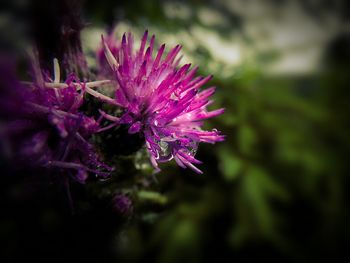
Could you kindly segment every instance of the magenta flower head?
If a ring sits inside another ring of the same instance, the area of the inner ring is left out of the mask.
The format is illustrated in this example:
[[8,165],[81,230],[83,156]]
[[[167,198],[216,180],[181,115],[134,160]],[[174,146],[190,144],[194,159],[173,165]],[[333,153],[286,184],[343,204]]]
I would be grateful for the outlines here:
[[134,51],[134,43],[132,34],[123,35],[117,55],[110,49],[108,41],[102,39],[105,49],[106,58],[113,71],[116,82],[114,104],[124,109],[123,114],[119,117],[112,116],[102,112],[105,118],[110,120],[119,125],[127,125],[129,134],[142,133],[145,139],[145,143],[149,153],[152,164],[159,171],[158,162],[165,162],[175,159],[178,165],[184,168],[188,167],[199,173],[203,173],[193,164],[201,164],[195,157],[199,142],[213,143],[225,140],[218,130],[206,131],[202,130],[203,120],[223,114],[224,108],[208,112],[207,108],[213,101],[208,98],[215,93],[215,86],[201,91],[201,87],[210,80],[212,76],[203,77],[199,76],[195,78],[197,67],[191,68],[190,63],[179,67],[180,58],[176,58],[181,50],[180,44],[171,49],[167,55],[163,56],[165,49],[165,44],[161,46],[154,57],[153,53],[155,36],[151,37],[147,48],[148,36],[147,30],[143,36],[140,46],[137,51]]
[[61,173],[69,175],[75,180],[84,183],[90,172],[104,177],[109,175],[111,168],[99,161],[98,156],[89,140],[92,135],[100,130],[99,125],[94,118],[86,116],[79,109],[83,102],[86,90],[91,83],[81,83],[73,73],[64,82],[60,82],[58,61],[54,60],[55,70],[54,79],[44,75],[34,60],[34,81],[29,83],[20,83],[14,77],[6,84],[6,97],[1,103],[0,108],[7,112],[8,117],[3,118],[3,127],[1,135],[10,144],[13,154],[12,158],[16,164],[22,164],[26,167],[35,168],[43,168],[53,174]]

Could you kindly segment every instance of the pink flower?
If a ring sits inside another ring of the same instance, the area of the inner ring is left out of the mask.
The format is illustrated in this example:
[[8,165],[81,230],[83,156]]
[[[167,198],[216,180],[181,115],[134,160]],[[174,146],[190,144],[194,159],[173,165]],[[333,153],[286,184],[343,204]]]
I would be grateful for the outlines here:
[[[146,30],[139,48],[135,53],[132,33],[123,36],[117,52],[109,47],[109,41],[102,40],[107,61],[112,69],[116,81],[115,88],[115,97],[112,102],[125,110],[119,117],[109,115],[101,111],[104,117],[118,125],[127,125],[129,134],[139,133],[143,135],[153,165],[159,172],[158,162],[166,162],[175,159],[178,165],[184,168],[188,167],[199,173],[203,173],[193,164],[201,164],[195,157],[199,142],[213,143],[225,140],[218,130],[207,131],[202,130],[203,120],[217,116],[223,113],[225,109],[219,109],[209,112],[206,107],[214,102],[209,99],[215,92],[215,86],[200,91],[201,87],[210,80],[212,76],[203,77],[199,76],[195,78],[197,67],[191,68],[190,64],[179,66],[180,60],[177,56],[182,48],[178,45],[171,49],[167,55],[163,56],[165,45],[160,46],[157,53],[153,56],[155,36],[152,36],[147,47],[148,33]],[[112,103],[106,99],[105,102]]]

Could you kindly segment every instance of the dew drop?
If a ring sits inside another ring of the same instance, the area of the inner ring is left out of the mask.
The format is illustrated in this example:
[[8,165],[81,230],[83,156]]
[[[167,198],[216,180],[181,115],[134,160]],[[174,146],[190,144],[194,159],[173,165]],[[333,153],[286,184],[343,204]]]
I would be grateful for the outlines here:
[[158,145],[160,148],[160,150],[158,150],[158,155],[156,159],[160,161],[168,161],[172,159],[173,157],[172,152],[172,148],[169,143],[161,139],[158,143]]
[[186,147],[190,155],[195,156],[196,153],[198,149],[198,142],[194,141],[191,141],[193,142],[189,143],[187,147]]

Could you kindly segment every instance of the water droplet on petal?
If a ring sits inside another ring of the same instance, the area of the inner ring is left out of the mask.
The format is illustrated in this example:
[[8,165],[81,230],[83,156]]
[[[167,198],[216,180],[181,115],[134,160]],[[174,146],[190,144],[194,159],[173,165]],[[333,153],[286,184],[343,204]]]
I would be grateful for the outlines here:
[[198,142],[194,141],[193,141],[189,143],[187,147],[186,147],[189,152],[189,153],[191,156],[195,156],[196,153],[198,149]]
[[172,152],[172,148],[169,143],[161,139],[158,143],[158,145],[160,148],[160,150],[158,150],[158,155],[156,159],[159,161],[168,161],[172,159],[173,157]]

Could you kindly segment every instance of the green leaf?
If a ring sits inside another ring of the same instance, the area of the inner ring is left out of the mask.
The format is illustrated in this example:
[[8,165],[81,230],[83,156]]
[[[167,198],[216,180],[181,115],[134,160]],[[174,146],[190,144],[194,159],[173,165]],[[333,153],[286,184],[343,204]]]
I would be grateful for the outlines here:
[[243,163],[243,161],[239,158],[227,147],[221,147],[219,150],[219,158],[220,162],[219,166],[221,170],[223,175],[227,181],[232,181],[237,178],[242,169]]
[[157,192],[151,191],[140,190],[137,195],[141,202],[142,201],[147,201],[164,205],[165,204],[166,204],[168,200],[167,197]]
[[238,135],[238,142],[240,150],[242,153],[247,154],[252,153],[254,150],[254,146],[256,142],[257,139],[255,131],[249,126],[247,125],[243,125],[239,127],[237,137]]

